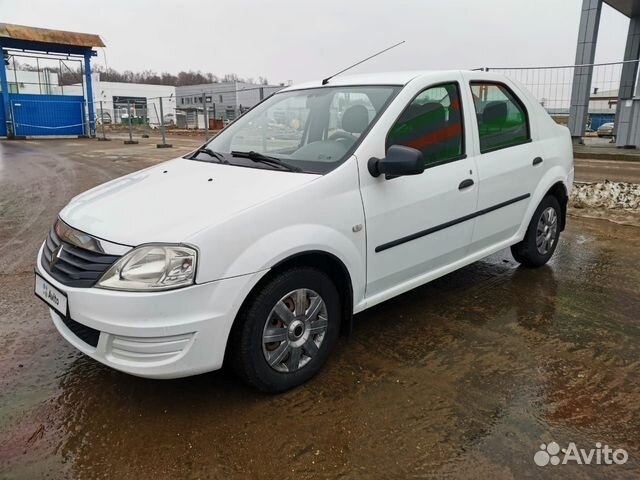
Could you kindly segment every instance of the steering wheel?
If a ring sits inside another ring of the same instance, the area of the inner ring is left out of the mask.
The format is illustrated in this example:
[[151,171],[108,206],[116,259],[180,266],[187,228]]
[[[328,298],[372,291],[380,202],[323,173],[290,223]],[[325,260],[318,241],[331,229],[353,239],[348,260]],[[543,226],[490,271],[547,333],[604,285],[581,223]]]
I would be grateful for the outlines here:
[[355,140],[355,137],[349,133],[340,131],[335,132],[329,136],[327,140],[346,140],[352,142]]

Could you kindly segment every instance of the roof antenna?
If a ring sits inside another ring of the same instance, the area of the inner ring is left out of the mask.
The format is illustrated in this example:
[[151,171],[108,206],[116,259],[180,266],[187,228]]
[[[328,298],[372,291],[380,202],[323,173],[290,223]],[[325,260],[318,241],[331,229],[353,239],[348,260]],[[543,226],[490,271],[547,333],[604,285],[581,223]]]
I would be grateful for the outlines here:
[[348,67],[322,80],[322,85],[328,84],[329,80],[336,76],[341,74],[367,61],[400,45],[406,42],[403,40],[372,55]]

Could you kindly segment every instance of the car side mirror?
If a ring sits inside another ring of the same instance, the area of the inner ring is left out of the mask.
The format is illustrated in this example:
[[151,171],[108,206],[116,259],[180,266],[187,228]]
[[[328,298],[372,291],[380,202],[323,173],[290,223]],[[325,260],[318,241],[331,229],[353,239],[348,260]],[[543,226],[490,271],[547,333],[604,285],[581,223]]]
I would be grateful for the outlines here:
[[415,175],[423,173],[424,169],[424,163],[422,151],[410,147],[399,145],[393,145],[388,148],[385,158],[380,159],[373,157],[368,161],[368,168],[369,172],[373,177],[377,177],[383,173],[388,179],[406,175]]

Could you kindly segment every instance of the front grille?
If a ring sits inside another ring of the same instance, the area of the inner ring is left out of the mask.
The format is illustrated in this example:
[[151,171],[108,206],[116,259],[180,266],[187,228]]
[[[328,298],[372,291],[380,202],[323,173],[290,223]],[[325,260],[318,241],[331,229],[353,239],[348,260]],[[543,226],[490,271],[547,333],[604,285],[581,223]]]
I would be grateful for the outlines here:
[[93,347],[97,347],[100,334],[100,331],[81,324],[67,317],[61,317],[62,321],[73,334],[81,340]]
[[41,264],[45,271],[62,284],[73,287],[90,287],[121,257],[95,252],[77,247],[61,240],[55,231],[55,225],[49,233],[43,249]]

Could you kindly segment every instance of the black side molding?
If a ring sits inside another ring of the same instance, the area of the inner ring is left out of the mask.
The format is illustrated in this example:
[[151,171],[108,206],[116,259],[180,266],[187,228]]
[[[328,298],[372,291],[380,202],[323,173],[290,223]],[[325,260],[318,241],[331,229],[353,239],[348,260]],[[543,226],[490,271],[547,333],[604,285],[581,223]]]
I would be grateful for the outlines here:
[[445,229],[494,211],[512,204],[521,201],[530,197],[530,194],[525,194],[486,208],[465,216],[450,221],[415,233],[389,242],[376,247],[374,252],[378,253],[383,251],[408,242]]

